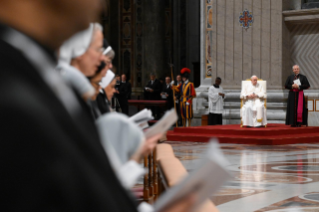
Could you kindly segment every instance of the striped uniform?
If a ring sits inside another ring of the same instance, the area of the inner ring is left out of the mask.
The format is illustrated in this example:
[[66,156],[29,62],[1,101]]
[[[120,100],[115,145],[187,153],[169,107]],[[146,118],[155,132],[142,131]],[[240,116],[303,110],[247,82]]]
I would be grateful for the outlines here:
[[[181,93],[180,98],[180,107],[181,115],[182,119],[191,119],[193,118],[193,114],[192,101],[195,96],[196,98],[196,92],[194,88],[194,84],[190,82],[186,82],[188,83],[183,83],[176,87],[175,88],[176,91],[180,93]],[[186,104],[188,101],[189,105]]]

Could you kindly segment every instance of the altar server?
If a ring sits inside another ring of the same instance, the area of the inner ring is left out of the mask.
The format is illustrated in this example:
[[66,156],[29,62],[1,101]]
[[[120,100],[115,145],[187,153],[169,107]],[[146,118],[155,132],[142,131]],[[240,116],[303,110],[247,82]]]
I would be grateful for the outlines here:
[[222,118],[224,103],[225,93],[223,89],[220,85],[222,81],[220,77],[217,77],[215,81],[215,84],[209,88],[208,96],[209,102],[209,115],[208,124],[211,125],[222,125]]
[[291,127],[299,127],[302,125],[307,125],[308,111],[306,108],[306,104],[303,91],[311,87],[308,81],[306,76],[300,74],[300,70],[299,65],[293,65],[292,69],[294,73],[286,79],[285,88],[289,89],[289,93],[287,105],[286,121],[286,125],[291,125]]
[[264,103],[263,99],[266,98],[266,93],[264,89],[260,83],[258,83],[258,79],[255,75],[251,77],[251,82],[247,86],[243,87],[241,93],[240,98],[244,100],[244,104],[241,110],[242,120],[242,122],[243,126],[254,127],[258,127],[265,126],[267,125],[266,108],[264,107]]

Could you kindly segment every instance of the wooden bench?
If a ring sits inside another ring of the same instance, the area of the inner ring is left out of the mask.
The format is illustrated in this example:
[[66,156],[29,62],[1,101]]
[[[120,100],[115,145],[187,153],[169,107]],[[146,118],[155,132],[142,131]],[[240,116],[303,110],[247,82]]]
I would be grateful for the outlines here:
[[148,172],[144,176],[143,199],[145,201],[151,203],[155,201],[159,195],[160,186],[160,182],[158,179],[159,175],[158,174],[158,170],[157,165],[160,158],[171,158],[171,157],[175,158],[175,156],[172,148],[171,145],[165,144],[159,144],[154,151],[150,156],[144,158],[144,168],[148,170]]

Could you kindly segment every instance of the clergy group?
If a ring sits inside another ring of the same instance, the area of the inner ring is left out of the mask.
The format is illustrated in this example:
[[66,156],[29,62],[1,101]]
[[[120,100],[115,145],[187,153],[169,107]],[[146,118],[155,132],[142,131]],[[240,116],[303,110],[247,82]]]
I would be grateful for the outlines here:
[[[256,128],[267,127],[267,98],[266,81],[261,80],[254,74],[250,79],[242,82],[242,89],[240,94],[241,104],[240,112],[241,122],[241,127]],[[297,127],[306,126],[308,121],[308,112],[304,95],[304,90],[311,88],[306,76],[300,74],[300,69],[299,65],[294,65],[292,68],[292,74],[286,79],[285,88],[289,90],[286,117],[286,125],[290,125],[292,127]],[[220,77],[217,77],[214,85],[209,88],[208,95],[209,104],[208,125],[222,125],[222,117],[224,104],[224,100],[227,96],[221,85],[220,87],[222,81]]]

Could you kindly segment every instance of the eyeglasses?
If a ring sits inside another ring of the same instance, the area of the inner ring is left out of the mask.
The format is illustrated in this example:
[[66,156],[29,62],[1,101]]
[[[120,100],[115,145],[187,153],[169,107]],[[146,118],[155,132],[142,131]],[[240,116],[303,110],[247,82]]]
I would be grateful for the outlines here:
[[103,48],[89,48],[100,54],[101,52],[102,54],[105,50],[105,48],[101,47]]

